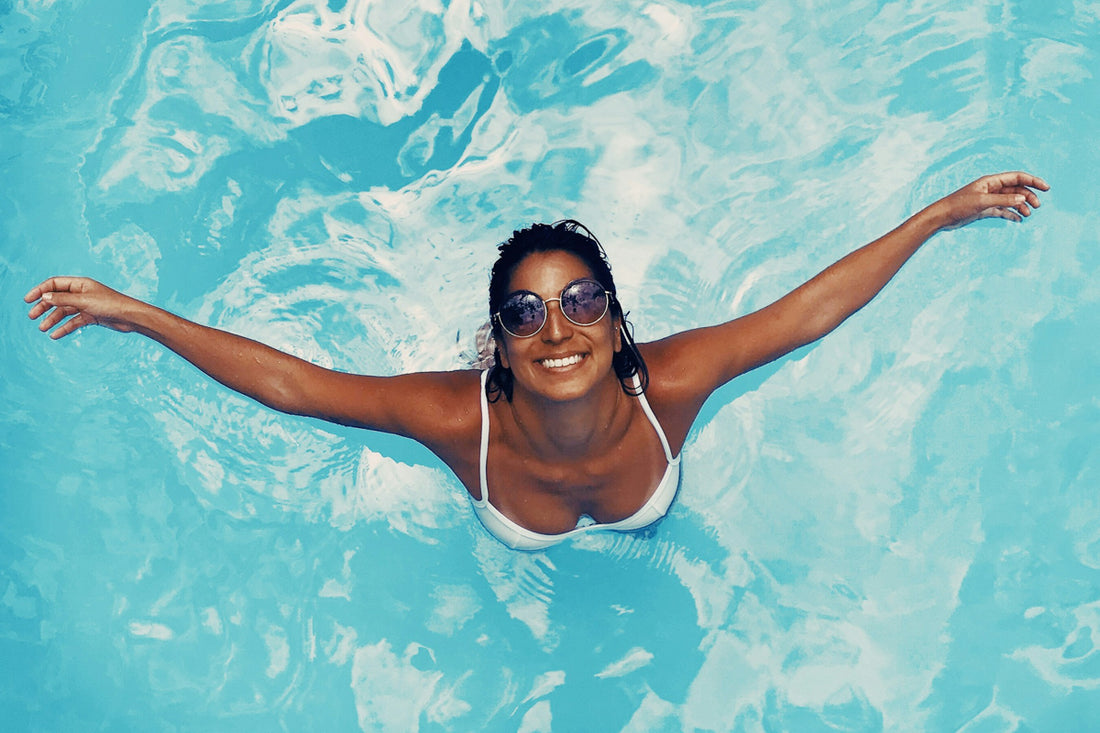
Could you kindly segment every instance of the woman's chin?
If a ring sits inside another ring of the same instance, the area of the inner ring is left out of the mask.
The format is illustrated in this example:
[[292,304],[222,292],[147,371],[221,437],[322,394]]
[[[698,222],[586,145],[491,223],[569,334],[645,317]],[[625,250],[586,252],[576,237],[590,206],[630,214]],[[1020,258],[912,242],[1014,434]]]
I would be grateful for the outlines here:
[[516,385],[534,396],[557,402],[572,402],[589,396],[601,385],[602,379],[614,379],[614,373],[610,370],[602,377],[592,360],[586,357],[577,363],[564,366],[547,366],[537,363],[521,378],[517,378]]

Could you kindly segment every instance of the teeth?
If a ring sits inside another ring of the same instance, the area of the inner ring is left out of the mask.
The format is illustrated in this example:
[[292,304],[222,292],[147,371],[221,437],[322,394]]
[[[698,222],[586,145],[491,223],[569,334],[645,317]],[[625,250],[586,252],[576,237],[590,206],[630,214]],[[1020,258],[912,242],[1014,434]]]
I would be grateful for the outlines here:
[[581,361],[582,358],[580,354],[558,359],[544,359],[540,362],[545,366],[551,368],[559,368],[575,364]]

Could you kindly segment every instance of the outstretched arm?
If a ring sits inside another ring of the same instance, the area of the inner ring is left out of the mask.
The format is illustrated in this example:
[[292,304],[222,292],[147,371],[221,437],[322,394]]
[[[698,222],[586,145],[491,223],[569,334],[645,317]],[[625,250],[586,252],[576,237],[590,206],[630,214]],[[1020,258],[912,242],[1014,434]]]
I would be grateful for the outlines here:
[[982,177],[919,212],[891,232],[844,257],[801,286],[765,308],[724,324],[677,334],[649,346],[652,371],[658,371],[678,400],[697,409],[713,390],[741,374],[825,336],[871,300],[921,246],[937,232],[958,228],[983,218],[1000,218],[1020,222],[1041,204],[1036,193],[1050,188],[1041,178],[1022,172],[1010,172]]
[[121,332],[137,332],[166,346],[220,383],[279,411],[410,436],[436,449],[453,437],[447,435],[446,407],[450,405],[452,415],[465,411],[466,393],[465,382],[477,379],[460,373],[414,374],[391,377],[369,377],[328,370],[244,337],[197,324],[86,278],[53,276],[28,292],[23,300],[33,304],[28,314],[31,319],[42,318],[38,328],[57,340],[89,325],[100,325]]

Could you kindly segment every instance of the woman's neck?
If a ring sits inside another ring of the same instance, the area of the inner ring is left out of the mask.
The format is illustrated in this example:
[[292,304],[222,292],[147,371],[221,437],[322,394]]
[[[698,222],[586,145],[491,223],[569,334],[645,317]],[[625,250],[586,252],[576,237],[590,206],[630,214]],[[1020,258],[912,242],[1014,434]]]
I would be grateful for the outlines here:
[[576,459],[592,453],[604,452],[624,432],[629,421],[628,401],[617,379],[612,377],[590,393],[579,399],[563,402],[553,401],[526,391],[517,384],[510,404],[512,421],[516,429],[516,440],[526,442],[533,454],[546,458],[558,457]]

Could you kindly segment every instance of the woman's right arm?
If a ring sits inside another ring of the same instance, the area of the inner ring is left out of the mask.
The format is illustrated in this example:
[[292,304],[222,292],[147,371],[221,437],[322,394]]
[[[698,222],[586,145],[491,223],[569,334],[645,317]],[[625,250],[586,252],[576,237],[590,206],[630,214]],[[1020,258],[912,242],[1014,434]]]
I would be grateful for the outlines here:
[[278,411],[404,435],[436,449],[455,440],[451,428],[463,422],[440,419],[444,416],[461,417],[471,408],[467,382],[476,383],[476,375],[462,372],[409,374],[395,377],[373,377],[343,373],[320,367],[250,339],[194,323],[87,278],[53,276],[29,291],[23,300],[33,305],[28,314],[31,319],[42,318],[38,328],[57,340],[89,325],[100,325],[121,332],[137,332],[164,345],[220,383]]

